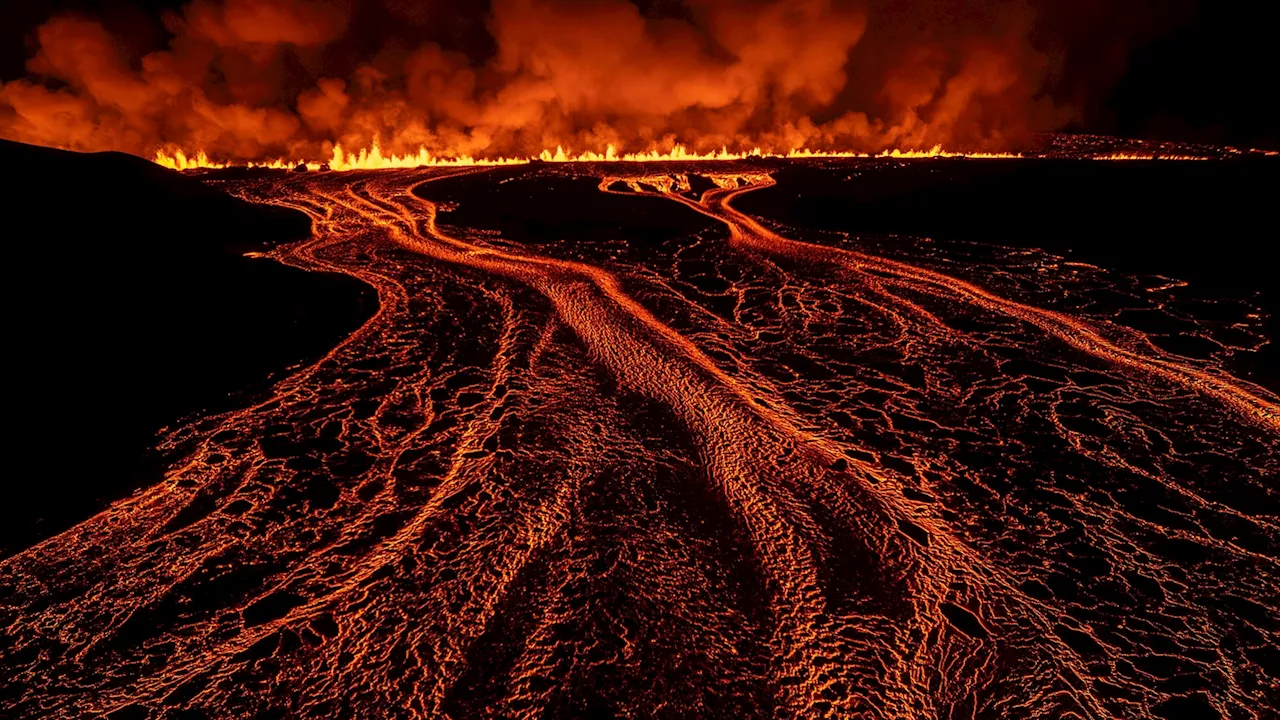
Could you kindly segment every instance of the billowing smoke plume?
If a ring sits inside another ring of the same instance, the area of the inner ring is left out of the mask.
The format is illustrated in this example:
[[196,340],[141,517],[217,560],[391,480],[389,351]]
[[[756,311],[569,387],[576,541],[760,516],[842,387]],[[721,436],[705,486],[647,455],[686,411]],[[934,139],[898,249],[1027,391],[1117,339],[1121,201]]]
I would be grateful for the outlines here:
[[1058,127],[1088,111],[1088,86],[1112,83],[1123,66],[1125,41],[1148,30],[1105,1],[1073,3],[1070,15],[1025,1],[977,2],[954,0],[688,0],[681,2],[610,0],[498,0],[478,9],[465,2],[394,0],[196,0],[162,20],[170,38],[164,50],[132,54],[93,17],[55,16],[36,29],[26,77],[0,85],[0,137],[79,150],[113,149],[148,155],[159,149],[203,150],[222,159],[325,158],[335,142],[356,149],[379,139],[383,148],[396,153],[426,148],[437,155],[527,155],[558,146],[577,151],[668,149],[677,142],[699,151],[758,147],[869,150],[945,146],[956,149],[1002,149],[1034,132]]

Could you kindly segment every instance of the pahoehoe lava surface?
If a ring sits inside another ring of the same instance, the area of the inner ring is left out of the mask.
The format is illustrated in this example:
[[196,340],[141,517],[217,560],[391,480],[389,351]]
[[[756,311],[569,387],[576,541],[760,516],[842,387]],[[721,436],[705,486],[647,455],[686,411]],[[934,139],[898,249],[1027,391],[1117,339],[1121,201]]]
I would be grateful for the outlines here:
[[[280,175],[227,182],[243,198],[299,209],[313,218],[314,236],[273,254],[297,266],[351,275],[377,288],[381,310],[325,358],[291,376],[257,405],[192,421],[164,439],[175,460],[164,481],[0,564],[0,708],[10,717],[304,718],[469,717],[1268,718],[1278,709],[1280,397],[1226,371],[1232,352],[1262,343],[1261,314],[1235,302],[1202,319],[1176,311],[1177,283],[1128,278],[1041,252],[907,237],[855,236],[783,226],[738,210],[735,200],[776,183],[769,163],[686,163]],[[589,223],[521,219],[504,201],[560,194],[563,218],[597,197]],[[1186,357],[1151,338],[1167,325],[1212,351]],[[476,211],[505,219],[494,228],[463,221]]]

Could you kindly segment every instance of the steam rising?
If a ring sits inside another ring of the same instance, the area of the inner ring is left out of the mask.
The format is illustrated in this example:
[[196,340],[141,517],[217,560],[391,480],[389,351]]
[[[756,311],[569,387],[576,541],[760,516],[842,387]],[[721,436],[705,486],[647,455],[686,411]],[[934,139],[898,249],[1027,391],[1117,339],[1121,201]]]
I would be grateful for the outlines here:
[[[1025,2],[991,4],[928,0],[694,0],[635,4],[626,0],[494,0],[489,8],[461,10],[394,0],[197,0],[163,21],[170,37],[166,49],[131,57],[97,19],[55,16],[35,30],[35,53],[28,63],[28,77],[0,85],[0,137],[79,150],[119,150],[148,156],[159,150],[199,150],[221,159],[328,158],[335,143],[358,149],[378,140],[387,152],[408,153],[424,148],[437,156],[532,156],[558,145],[575,152],[667,150],[678,143],[699,152],[761,148],[878,151],[888,147],[1004,150],[1032,132],[1053,129],[1085,113],[1088,98],[1068,91],[1075,72],[1064,51],[1083,18],[1106,21],[1119,11],[1086,3],[1075,7],[1070,24]],[[1130,33],[1122,23],[1099,37],[1096,56],[1112,57]],[[1122,63],[1114,61],[1091,73],[1104,85],[1114,79]]]

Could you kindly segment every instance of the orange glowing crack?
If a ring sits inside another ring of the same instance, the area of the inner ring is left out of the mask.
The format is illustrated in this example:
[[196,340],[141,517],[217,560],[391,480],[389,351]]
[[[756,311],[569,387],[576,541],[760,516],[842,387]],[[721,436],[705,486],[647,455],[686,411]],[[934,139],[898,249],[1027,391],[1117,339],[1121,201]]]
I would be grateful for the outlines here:
[[[347,273],[377,288],[380,310],[326,357],[288,377],[262,403],[176,427],[161,449],[180,454],[161,483],[0,564],[0,637],[11,679],[0,709],[19,718],[198,713],[213,717],[382,717],[391,706],[411,717],[560,717],[597,702],[620,715],[775,717],[1148,717],[1175,695],[1161,675],[1213,678],[1208,701],[1259,720],[1252,650],[1227,632],[1241,626],[1262,646],[1276,639],[1257,608],[1280,587],[1266,540],[1276,525],[1248,508],[1208,497],[1220,481],[1257,492],[1278,469],[1273,398],[1260,389],[1151,349],[1140,337],[1001,297],[991,289],[906,262],[789,239],[730,206],[734,197],[775,183],[764,171],[715,165],[704,176],[715,187],[695,199],[689,174],[629,174],[590,165],[522,169],[521,182],[591,174],[607,192],[668,198],[728,226],[729,241],[705,230],[658,247],[637,243],[613,256],[592,245],[548,238],[537,249],[441,220],[445,204],[420,197],[483,178],[483,167],[271,175],[228,183],[242,198],[296,208],[312,218],[314,236],[268,256],[310,270]],[[985,348],[997,343],[1064,370],[1057,385],[989,361]],[[997,333],[950,331],[945,322],[975,310],[1012,320]],[[680,266],[687,261],[725,280],[698,290]],[[1065,417],[1084,404],[1095,425],[1073,427]],[[1129,487],[1156,499],[1127,505]],[[707,304],[720,287],[732,306]],[[920,377],[895,371],[925,363]]]
[[1241,380],[1204,371],[1157,350],[1146,341],[1142,352],[1114,344],[1088,323],[1061,313],[1034,307],[994,295],[978,285],[926,269],[862,253],[786,239],[730,206],[730,200],[748,192],[776,184],[769,173],[709,175],[718,187],[695,201],[680,193],[689,190],[688,179],[668,176],[605,177],[599,188],[608,193],[612,184],[622,181],[634,192],[645,192],[644,184],[658,189],[660,194],[726,224],[730,231],[732,242],[750,250],[812,260],[841,263],[852,269],[886,273],[932,293],[946,293],[984,309],[1016,317],[1041,329],[1069,346],[1142,373],[1150,374],[1219,400],[1252,421],[1280,432],[1280,402],[1263,388]]

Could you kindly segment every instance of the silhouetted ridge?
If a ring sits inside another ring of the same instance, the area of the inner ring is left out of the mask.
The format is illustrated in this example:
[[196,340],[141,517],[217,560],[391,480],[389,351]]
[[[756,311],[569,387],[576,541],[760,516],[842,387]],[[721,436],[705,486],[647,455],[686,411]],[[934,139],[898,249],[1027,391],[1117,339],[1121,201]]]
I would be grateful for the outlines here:
[[7,179],[2,208],[11,222],[3,247],[13,280],[5,285],[5,312],[15,366],[8,402],[19,428],[8,435],[11,463],[39,470],[19,483],[4,504],[0,555],[62,530],[135,486],[159,480],[157,468],[143,461],[158,429],[193,411],[224,409],[229,393],[262,385],[272,373],[326,350],[362,321],[373,305],[369,291],[351,278],[305,273],[268,260],[245,258],[242,253],[308,237],[311,222],[303,214],[283,208],[255,205],[134,156],[117,153],[81,154],[0,141],[0,169]]

